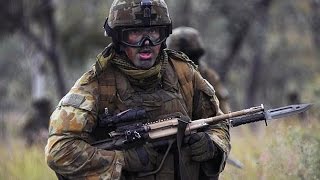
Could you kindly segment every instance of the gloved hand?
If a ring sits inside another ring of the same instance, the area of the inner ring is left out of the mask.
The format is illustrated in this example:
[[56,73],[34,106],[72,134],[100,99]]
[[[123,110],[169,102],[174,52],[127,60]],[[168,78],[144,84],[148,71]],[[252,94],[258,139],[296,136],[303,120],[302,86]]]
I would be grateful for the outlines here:
[[203,132],[200,132],[192,134],[189,136],[185,137],[184,141],[188,144],[191,150],[191,159],[195,161],[202,162],[209,160],[213,158],[217,152],[217,148],[215,144],[212,141],[207,133]]
[[145,145],[137,147],[132,148],[127,150],[123,150],[125,164],[123,168],[124,169],[128,171],[134,172],[143,171],[150,171],[155,169],[155,167],[157,160],[158,153],[153,149],[152,144],[145,144]]

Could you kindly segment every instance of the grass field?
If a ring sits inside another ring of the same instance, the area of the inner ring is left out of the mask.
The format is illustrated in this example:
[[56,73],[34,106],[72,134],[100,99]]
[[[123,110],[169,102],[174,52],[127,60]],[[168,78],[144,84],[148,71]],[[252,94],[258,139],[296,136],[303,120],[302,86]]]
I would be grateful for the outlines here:
[[[231,138],[232,150],[230,156],[240,161],[244,166],[241,170],[228,164],[222,174],[220,179],[230,180],[255,179],[263,180],[276,179],[305,179],[309,180],[316,179],[320,179],[320,124],[316,119],[310,120],[306,123],[302,124],[295,119],[288,119],[279,121],[271,121],[267,127],[260,123],[256,134],[251,132],[248,125],[231,129]],[[25,143],[17,135],[13,135],[0,142],[0,152],[1,156],[0,167],[0,179],[20,180],[29,179],[31,180],[56,179],[54,173],[49,169],[44,160],[44,145],[40,145],[31,147],[26,147]]]
[[257,179],[262,180],[277,179],[288,179],[292,180],[297,179],[305,179],[309,180],[314,179],[320,179],[320,125],[315,118],[306,123],[302,123],[295,119],[287,119],[282,121],[271,121],[267,127],[261,123],[257,133],[252,133],[248,127],[249,126],[243,126],[238,129],[237,128],[231,129],[231,140],[232,148],[230,156],[240,160],[244,166],[242,170],[229,165],[228,164],[220,179],[230,179],[234,180],[241,179]]

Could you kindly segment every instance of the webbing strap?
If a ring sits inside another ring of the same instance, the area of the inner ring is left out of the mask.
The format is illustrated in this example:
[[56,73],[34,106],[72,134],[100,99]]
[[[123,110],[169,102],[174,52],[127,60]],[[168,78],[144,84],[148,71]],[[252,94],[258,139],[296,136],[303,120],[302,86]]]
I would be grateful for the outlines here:
[[177,146],[179,157],[179,173],[181,180],[188,180],[190,176],[189,175],[185,165],[183,161],[182,155],[181,152],[181,147],[183,140],[186,128],[188,124],[188,121],[184,121],[184,119],[183,118],[179,118],[178,124],[177,139]]

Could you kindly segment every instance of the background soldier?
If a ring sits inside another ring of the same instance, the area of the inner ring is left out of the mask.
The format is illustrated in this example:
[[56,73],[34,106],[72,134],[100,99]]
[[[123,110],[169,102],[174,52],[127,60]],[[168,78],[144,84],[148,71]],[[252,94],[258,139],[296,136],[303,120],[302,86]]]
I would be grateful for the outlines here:
[[[198,65],[198,68],[203,78],[207,79],[210,84],[212,84],[216,92],[217,97],[218,97],[221,110],[225,113],[229,113],[231,111],[230,106],[228,101],[229,99],[229,94],[227,89],[223,85],[218,74],[213,68],[209,68],[207,64],[199,59],[203,56],[205,52],[204,45],[203,41],[200,35],[199,31],[191,27],[186,27],[182,26],[177,28],[173,29],[172,33],[167,40],[167,44],[169,49],[173,49],[185,53],[190,59],[194,61],[194,63]],[[230,157],[229,157],[226,162],[238,168],[243,168],[243,164],[238,160]]]
[[26,122],[23,127],[22,130],[22,135],[26,140],[28,146],[39,143],[39,144],[43,144],[45,141],[48,135],[47,128],[48,130],[49,123],[48,119],[49,119],[52,112],[51,104],[49,100],[45,98],[40,98],[42,99],[37,99],[32,102],[32,109],[30,113],[27,117]]
[[223,85],[220,80],[220,78],[216,71],[212,68],[210,68],[202,61],[199,60],[205,54],[204,44],[199,32],[195,29],[191,27],[180,27],[173,29],[172,33],[167,41],[168,48],[183,52],[192,60],[193,60],[195,64],[199,65],[198,67],[201,74],[203,78],[207,79],[209,83],[213,85],[220,103],[220,107],[223,112],[226,113],[230,112],[230,107],[228,102],[229,94],[227,90]]
[[[224,168],[226,159],[230,150],[229,126],[226,121],[210,126],[206,131],[194,133],[185,138],[185,143],[180,152],[178,148],[173,148],[163,163],[161,169],[154,174],[138,178],[140,172],[149,172],[158,168],[164,155],[162,149],[154,147],[152,143],[137,146],[133,148],[120,150],[109,150],[99,149],[89,144],[109,137],[108,132],[115,130],[111,127],[101,128],[98,117],[108,109],[108,114],[113,115],[131,108],[141,108],[145,109],[149,118],[139,120],[138,122],[145,123],[154,121],[161,117],[177,112],[181,113],[184,120],[192,120],[214,116],[221,114],[217,98],[214,89],[200,75],[192,62],[181,53],[165,49],[165,42],[171,31],[171,22],[166,3],[162,0],[115,0],[111,6],[109,16],[105,23],[106,34],[112,38],[113,43],[97,56],[97,60],[94,66],[78,80],[68,93],[60,102],[50,119],[49,136],[46,148],[46,159],[49,166],[63,178],[76,179],[190,179],[216,178]],[[129,122],[128,125],[136,122]]]

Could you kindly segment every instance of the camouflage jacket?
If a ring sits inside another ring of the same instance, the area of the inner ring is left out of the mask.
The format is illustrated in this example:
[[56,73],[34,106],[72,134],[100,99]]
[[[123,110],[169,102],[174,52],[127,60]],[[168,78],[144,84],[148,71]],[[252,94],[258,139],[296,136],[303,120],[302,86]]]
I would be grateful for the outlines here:
[[[50,118],[49,135],[48,141],[45,151],[47,163],[54,171],[70,179],[135,179],[133,173],[127,172],[123,172],[124,160],[122,151],[110,151],[98,149],[89,144],[99,139],[97,131],[101,133],[108,134],[108,129],[101,130],[97,127],[98,115],[104,107],[111,107],[112,114],[118,112],[134,107],[142,107],[147,110],[152,119],[162,115],[173,113],[178,111],[194,119],[204,118],[217,115],[222,113],[219,107],[219,103],[214,90],[211,85],[207,83],[193,65],[185,57],[171,51],[165,51],[169,56],[169,62],[162,78],[162,85],[155,89],[144,90],[132,86],[127,77],[109,63],[112,58],[112,53],[98,55],[96,64],[76,82],[67,95],[62,99]],[[229,128],[226,121],[225,122],[212,126],[208,132],[211,138],[220,150],[220,156],[212,162],[208,162],[207,165],[193,162],[190,158],[186,160],[187,168],[192,176],[191,179],[198,179],[200,168],[209,175],[213,174],[215,175],[222,171],[225,165],[225,161],[230,150]],[[174,179],[174,157],[171,153],[166,160],[160,172],[155,176],[143,178],[146,179]],[[188,156],[188,150],[185,150],[185,156]],[[194,94],[198,94],[196,99]]]

